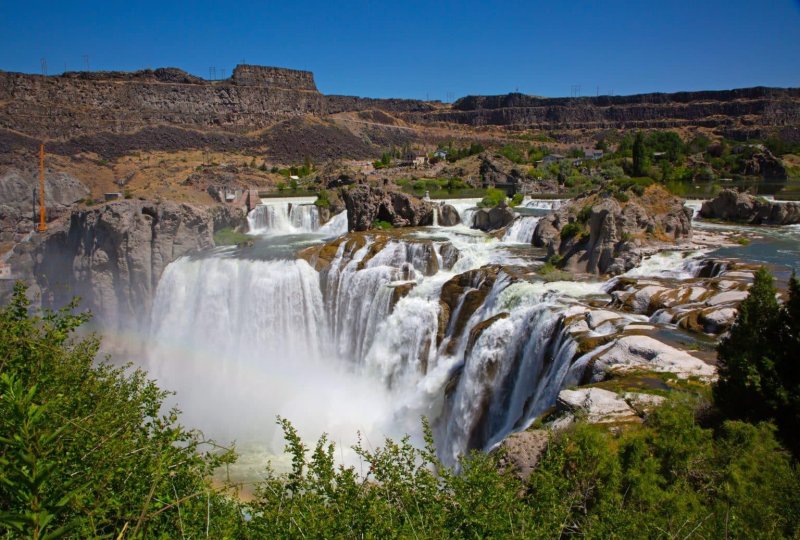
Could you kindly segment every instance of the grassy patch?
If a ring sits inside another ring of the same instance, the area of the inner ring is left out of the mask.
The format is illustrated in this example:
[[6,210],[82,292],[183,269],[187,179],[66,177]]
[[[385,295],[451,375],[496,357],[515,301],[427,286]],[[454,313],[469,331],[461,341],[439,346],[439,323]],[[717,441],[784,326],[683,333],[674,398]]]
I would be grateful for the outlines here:
[[214,237],[215,246],[224,246],[239,245],[247,242],[251,239],[247,235],[236,231],[230,228],[224,228],[215,232]]
[[375,220],[372,224],[372,229],[388,230],[393,228],[393,226],[390,222],[382,220]]

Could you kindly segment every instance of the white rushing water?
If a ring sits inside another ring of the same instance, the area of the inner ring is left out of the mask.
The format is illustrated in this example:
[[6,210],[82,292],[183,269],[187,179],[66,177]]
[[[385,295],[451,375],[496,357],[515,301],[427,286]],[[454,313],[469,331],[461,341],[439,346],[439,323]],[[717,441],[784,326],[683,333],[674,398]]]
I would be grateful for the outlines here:
[[248,225],[251,234],[262,235],[284,235],[308,233],[321,233],[330,236],[337,236],[347,232],[347,216],[345,211],[334,216],[325,225],[321,224],[319,209],[314,205],[315,197],[298,197],[296,198],[265,199],[248,214]]
[[[201,427],[209,436],[258,446],[268,456],[281,453],[283,442],[274,421],[277,414],[291,420],[308,443],[327,432],[347,460],[347,449],[360,434],[375,447],[387,436],[398,438],[407,434],[420,443],[420,416],[431,419],[440,457],[451,465],[468,449],[492,447],[513,431],[525,428],[554,403],[560,389],[579,380],[589,355],[574,363],[577,345],[561,326],[566,311],[603,292],[611,283],[523,281],[494,266],[531,263],[517,244],[529,244],[539,217],[520,214],[501,240],[469,228],[477,199],[451,201],[464,221],[460,226],[420,228],[401,237],[355,236],[339,243],[330,263],[320,273],[304,260],[258,260],[216,255],[179,259],[168,266],[158,286],[151,319],[149,367],[166,388],[175,389],[187,424]],[[318,239],[287,240],[291,246],[306,246],[325,236],[337,236],[347,229],[347,215],[342,212],[320,227],[317,209],[306,200],[267,201],[248,216],[256,235],[270,236],[316,233]],[[654,253],[626,276],[686,278],[696,275],[705,251]],[[560,202],[532,200],[523,205],[541,211]]]
[[503,238],[504,242],[512,243],[531,244],[536,227],[541,217],[531,216],[518,216],[507,230]]
[[[574,342],[560,332],[559,318],[564,306],[583,296],[602,293],[601,283],[521,283],[500,272],[483,301],[456,333],[454,322],[468,294],[483,287],[483,273],[478,272],[461,297],[447,328],[439,328],[442,286],[455,275],[510,260],[501,248],[506,243],[464,226],[423,230],[406,239],[390,239],[379,245],[368,239],[359,248],[342,241],[328,269],[320,274],[303,260],[253,260],[230,257],[182,258],[169,265],[159,283],[152,313],[149,367],[165,387],[177,390],[176,402],[185,412],[185,421],[224,441],[235,439],[246,446],[255,442],[267,454],[280,454],[283,442],[274,422],[276,414],[290,419],[308,442],[325,432],[346,451],[360,433],[377,446],[386,435],[397,438],[409,433],[420,442],[420,416],[427,416],[434,424],[439,452],[449,464],[469,448],[486,447],[531,421],[555,400],[574,353]],[[413,286],[410,292],[398,300],[394,297],[397,287]],[[291,217],[279,203],[272,206],[280,217]],[[272,234],[281,227],[262,227],[262,234]],[[536,218],[525,217],[519,219],[528,228]]]

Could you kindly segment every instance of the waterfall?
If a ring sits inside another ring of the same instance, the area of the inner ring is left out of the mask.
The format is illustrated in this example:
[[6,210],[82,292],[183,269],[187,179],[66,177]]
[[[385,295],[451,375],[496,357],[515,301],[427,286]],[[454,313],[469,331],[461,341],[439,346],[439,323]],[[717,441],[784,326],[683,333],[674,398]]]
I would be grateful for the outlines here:
[[[409,434],[418,442],[421,414],[432,421],[441,458],[451,465],[469,448],[487,448],[512,431],[523,428],[553,403],[576,351],[574,341],[562,333],[559,316],[566,297],[597,293],[599,284],[521,282],[500,271],[487,292],[483,267],[499,241],[455,230],[446,240],[400,239],[385,235],[350,238],[339,243],[329,267],[319,273],[303,260],[254,260],[215,256],[179,259],[168,266],[159,283],[151,318],[149,368],[165,387],[177,391],[176,403],[185,411],[186,421],[223,440],[265,440],[271,453],[280,453],[282,438],[273,427],[276,414],[291,419],[302,435],[311,441],[324,432],[346,450],[360,431],[378,445],[382,437]],[[485,297],[478,307],[471,303],[463,328],[440,328],[442,288],[457,272],[475,272],[449,321],[457,319],[469,290],[482,289]],[[444,245],[459,252],[453,269],[442,267]]]
[[347,216],[345,211],[332,217],[330,221],[324,225],[320,224],[319,208],[305,198],[287,199],[272,200],[257,206],[249,213],[247,218],[250,232],[256,234],[283,235],[319,232],[334,237],[347,232]]
[[263,455],[281,455],[284,439],[275,424],[276,414],[290,419],[308,442],[327,432],[346,453],[360,432],[376,441],[387,435],[402,436],[392,431],[393,404],[384,387],[354,370],[352,365],[335,355],[318,273],[304,261],[260,261],[214,257],[195,259],[183,258],[169,265],[160,282],[152,315],[151,339],[155,345],[148,353],[149,370],[165,387],[177,391],[175,402],[184,412],[183,421],[202,428],[207,435],[227,442],[233,439],[248,449],[255,443]]
[[503,238],[503,242],[512,243],[531,244],[534,232],[541,217],[527,216],[521,216],[516,218],[512,224],[507,230]]
[[540,210],[551,210],[559,208],[564,201],[560,199],[530,199],[532,200],[525,201],[522,205],[526,208]]
[[477,319],[494,321],[475,338],[473,333],[478,323],[471,319],[463,333],[475,341],[462,346],[458,354],[463,360],[455,388],[448,397],[438,428],[439,455],[446,463],[455,464],[459,455],[472,448],[487,448],[497,443],[514,430],[523,428],[555,402],[578,346],[561,328],[559,304],[554,300],[557,295],[526,283],[509,284],[508,279],[498,279],[483,307],[483,312]]

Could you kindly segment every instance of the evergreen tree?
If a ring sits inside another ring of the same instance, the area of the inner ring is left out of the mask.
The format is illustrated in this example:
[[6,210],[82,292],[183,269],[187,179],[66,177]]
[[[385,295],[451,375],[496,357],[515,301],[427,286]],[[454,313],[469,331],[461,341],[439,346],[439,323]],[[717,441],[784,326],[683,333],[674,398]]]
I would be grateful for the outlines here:
[[784,307],[776,300],[776,291],[772,276],[763,267],[756,272],[749,296],[740,306],[736,322],[728,335],[718,345],[719,379],[714,389],[715,402],[728,417],[757,421],[775,421],[781,435],[796,455],[800,453],[800,436],[797,432],[800,427],[800,285],[795,277],[791,278],[789,299]]
[[641,132],[637,132],[632,148],[633,166],[632,171],[634,177],[646,176],[647,162],[644,137]]

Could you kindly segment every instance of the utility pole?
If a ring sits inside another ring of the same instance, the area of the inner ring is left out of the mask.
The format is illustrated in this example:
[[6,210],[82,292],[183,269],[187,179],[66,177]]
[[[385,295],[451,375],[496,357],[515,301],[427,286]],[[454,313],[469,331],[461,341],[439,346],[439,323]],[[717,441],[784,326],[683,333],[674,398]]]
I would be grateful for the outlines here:
[[41,74],[44,76],[48,75],[47,74],[47,62],[46,58],[42,57],[40,61],[41,67]]
[[40,184],[39,188],[40,196],[40,220],[38,226],[38,232],[42,233],[46,232],[47,228],[45,220],[45,192],[44,169],[44,145],[42,142],[40,145]]
[[85,68],[86,72],[90,71],[89,55],[84,54],[83,57]]

